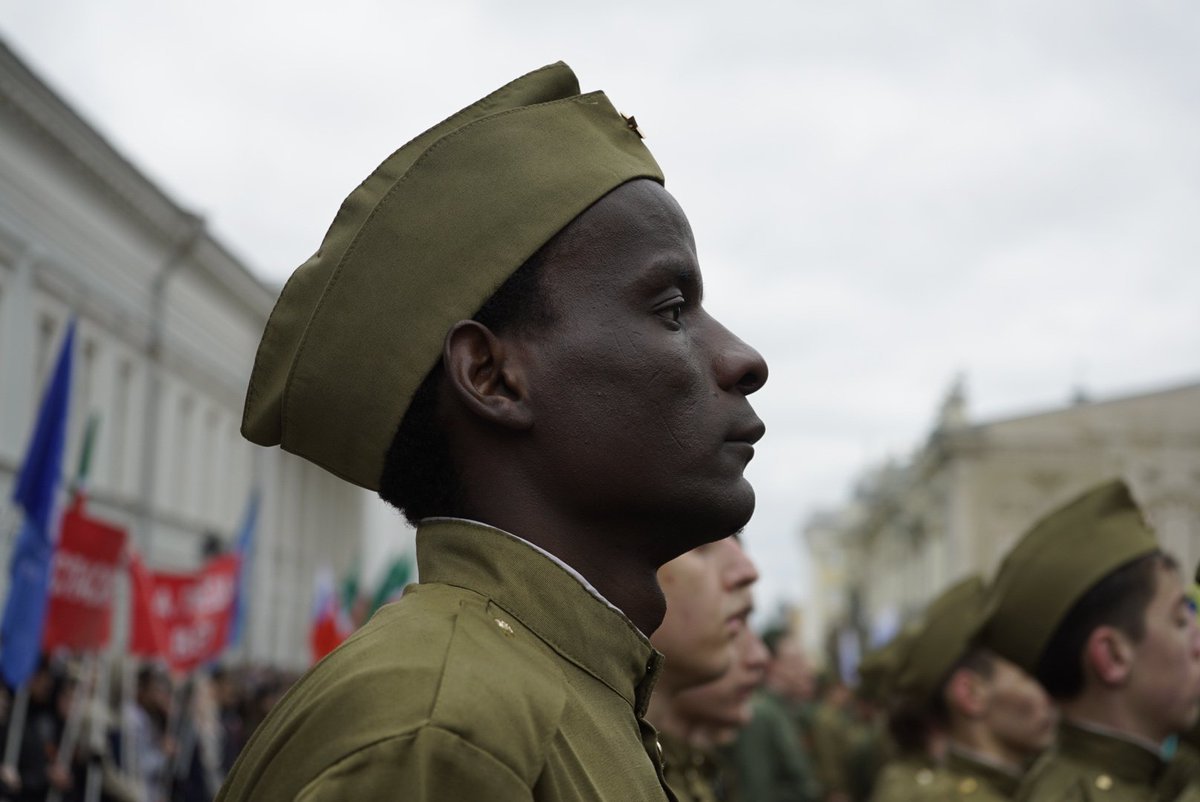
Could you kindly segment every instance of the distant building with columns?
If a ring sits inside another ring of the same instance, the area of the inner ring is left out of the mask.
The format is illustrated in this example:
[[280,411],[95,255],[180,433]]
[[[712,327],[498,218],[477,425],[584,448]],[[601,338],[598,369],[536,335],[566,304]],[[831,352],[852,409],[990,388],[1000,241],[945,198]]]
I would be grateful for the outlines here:
[[[257,344],[279,289],[262,283],[206,230],[202,219],[184,209],[133,166],[0,42],[0,538],[0,557],[7,566],[13,525],[10,501],[14,477],[29,437],[40,396],[71,315],[78,317],[74,384],[65,469],[74,471],[88,416],[96,414],[100,422],[90,479],[90,508],[96,515],[128,527],[133,542],[151,567],[186,570],[198,567],[206,539],[229,547],[254,485],[262,489],[246,635],[239,658],[295,668],[306,665],[314,576],[321,566],[343,575],[359,559],[368,523],[381,520],[378,498],[278,449],[258,449],[242,439],[239,430],[244,394]],[[0,593],[7,588],[7,570],[0,572]],[[382,519],[400,531],[399,516]]]
[[886,464],[860,478],[846,504],[811,515],[803,534],[814,558],[816,582],[810,616],[816,639],[828,639],[830,632],[855,630],[868,642],[882,638],[952,582],[976,571],[990,578],[1011,546],[1037,519],[1095,484],[1117,475],[1126,478],[1164,547],[1180,561],[1189,577],[1200,559],[1200,382],[1115,398],[1092,401],[1080,396],[1064,407],[992,421],[972,422],[963,385],[952,387],[943,404],[933,431],[910,460]]

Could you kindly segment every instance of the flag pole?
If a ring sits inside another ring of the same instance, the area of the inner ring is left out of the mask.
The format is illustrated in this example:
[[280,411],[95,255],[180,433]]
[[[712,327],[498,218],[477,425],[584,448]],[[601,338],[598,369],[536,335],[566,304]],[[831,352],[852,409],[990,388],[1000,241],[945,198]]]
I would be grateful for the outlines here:
[[172,785],[175,775],[175,766],[179,753],[179,742],[178,733],[185,715],[182,709],[185,699],[187,677],[183,677],[177,686],[173,684],[169,702],[167,720],[164,730],[174,749],[174,754],[164,767],[159,794],[160,798],[166,799],[171,796]]
[[[89,690],[87,679],[89,675],[92,683],[96,682],[97,660],[95,655],[85,655],[85,665],[80,682],[72,696],[71,704],[55,763],[61,771],[69,772],[72,758],[80,736],[86,705],[86,697]],[[47,794],[47,802],[61,802],[63,793],[60,789],[52,787]]]
[[2,766],[3,772],[10,777],[17,776],[17,762],[23,738],[30,696],[29,682],[21,684],[14,699],[10,717]]
[[121,706],[120,715],[122,768],[127,776],[135,781],[139,781],[139,774],[136,747],[135,735],[130,716],[126,714],[136,704],[135,697],[135,689],[137,662],[133,659],[123,661],[121,671]]
[[102,785],[104,752],[107,747],[106,727],[108,713],[110,706],[108,700],[111,677],[111,660],[109,654],[101,654],[96,657],[99,662],[96,684],[92,694],[88,747],[89,749],[84,802],[99,802]]

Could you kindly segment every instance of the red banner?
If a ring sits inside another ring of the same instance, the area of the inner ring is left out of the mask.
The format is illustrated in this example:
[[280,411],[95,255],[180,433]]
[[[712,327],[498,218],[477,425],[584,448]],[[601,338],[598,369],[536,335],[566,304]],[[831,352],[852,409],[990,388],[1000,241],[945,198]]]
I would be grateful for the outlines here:
[[204,663],[219,657],[227,644],[237,577],[238,559],[236,555],[225,555],[211,560],[196,574],[148,572],[138,563],[132,567],[134,592],[131,650],[135,655],[162,657],[177,672],[187,672]]
[[126,538],[126,532],[104,522],[86,517],[80,505],[73,505],[63,514],[60,537],[54,553],[42,648],[50,651],[61,648],[82,652],[96,652],[107,646],[111,633],[111,617],[120,561]]

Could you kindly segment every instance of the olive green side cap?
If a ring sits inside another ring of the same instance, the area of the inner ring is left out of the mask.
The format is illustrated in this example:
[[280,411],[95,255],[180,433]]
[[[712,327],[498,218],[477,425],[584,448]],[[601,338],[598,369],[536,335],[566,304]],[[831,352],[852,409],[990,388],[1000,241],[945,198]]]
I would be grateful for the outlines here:
[[992,586],[989,620],[982,637],[987,646],[1033,675],[1050,639],[1076,602],[1092,587],[1117,568],[1160,548],[1125,482],[1114,479],[1092,489],[1041,519],[1023,536],[1002,563]]
[[911,636],[906,640],[895,683],[895,693],[924,702],[931,700],[954,665],[963,657],[984,624],[986,612],[986,589],[981,577],[971,576],[951,586],[929,604],[913,628]]
[[864,699],[875,702],[884,702],[890,697],[904,647],[905,632],[903,630],[885,644],[870,651],[865,654],[858,668],[858,695]]
[[441,356],[445,334],[456,321],[471,318],[509,276],[568,223],[615,187],[641,177],[663,182],[662,172],[639,136],[600,91],[581,95],[575,74],[561,61],[523,76],[426,131],[396,151],[345,199],[317,253],[295,271],[280,295],[262,337],[249,384],[242,424],[242,435],[261,446],[278,445],[355,484],[376,491],[387,450],[417,388]]

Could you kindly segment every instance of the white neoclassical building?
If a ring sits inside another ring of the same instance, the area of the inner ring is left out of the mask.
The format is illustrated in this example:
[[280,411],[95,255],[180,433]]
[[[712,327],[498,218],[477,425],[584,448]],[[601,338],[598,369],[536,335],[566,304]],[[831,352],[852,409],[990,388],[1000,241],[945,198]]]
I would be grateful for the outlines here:
[[887,464],[862,477],[845,505],[813,515],[803,531],[816,565],[812,617],[816,636],[835,630],[856,630],[870,640],[886,633],[951,583],[973,572],[990,578],[1011,546],[1037,519],[1101,481],[1120,476],[1128,482],[1166,550],[1178,558],[1189,576],[1200,561],[1200,384],[1190,383],[1164,389],[1099,400],[1079,398],[1064,407],[992,421],[971,421],[963,387],[952,388],[944,403],[934,430],[908,462]]
[[[127,526],[146,562],[155,568],[190,570],[200,563],[203,542],[212,535],[228,546],[242,517],[252,485],[262,489],[246,640],[240,658],[290,667],[305,666],[314,574],[324,566],[340,575],[360,559],[368,525],[400,527],[399,519],[380,514],[378,499],[279,449],[257,449],[238,434],[246,384],[258,340],[279,288],[265,285],[208,233],[203,221],[165,194],[81,118],[0,42],[0,538],[0,557],[7,567],[13,521],[9,500],[15,472],[26,446],[43,384],[57,354],[70,315],[78,318],[75,382],[68,436],[67,467],[73,472],[89,415],[100,420],[90,479],[90,499],[94,513]],[[0,593],[7,587],[7,570],[0,571]]]

